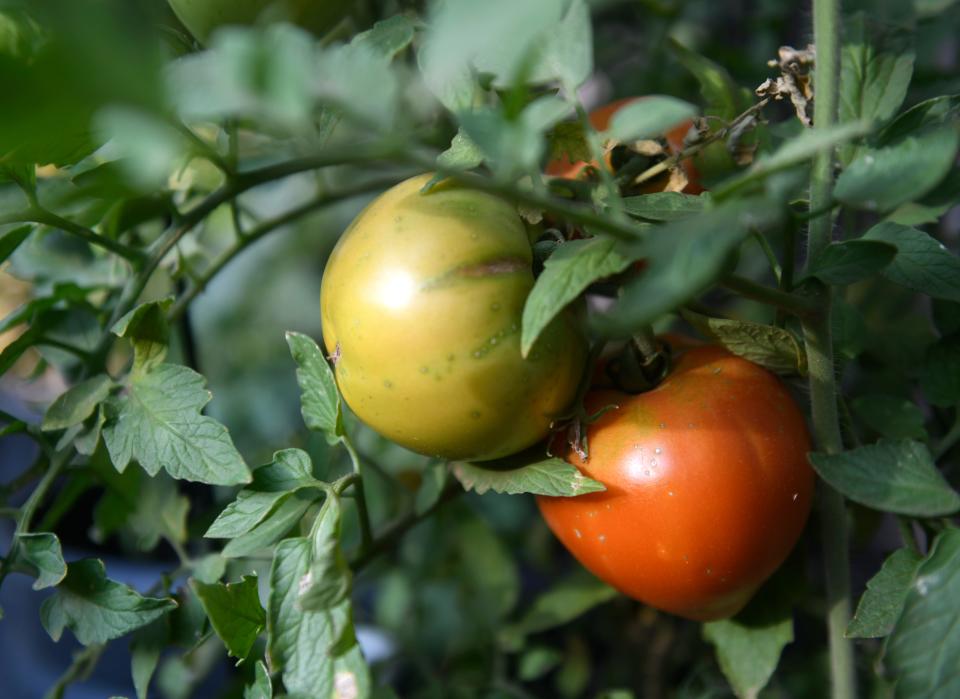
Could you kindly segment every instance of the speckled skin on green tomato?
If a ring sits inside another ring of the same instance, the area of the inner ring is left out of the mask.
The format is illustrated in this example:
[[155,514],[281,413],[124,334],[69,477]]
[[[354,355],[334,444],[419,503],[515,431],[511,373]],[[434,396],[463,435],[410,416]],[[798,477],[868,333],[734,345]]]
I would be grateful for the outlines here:
[[562,314],[544,333],[526,360],[520,354],[520,325],[523,306],[533,284],[531,247],[522,220],[513,206],[491,195],[444,182],[426,194],[419,192],[432,176],[424,175],[400,183],[369,205],[344,233],[329,260],[322,281],[321,308],[325,346],[334,359],[337,382],[344,399],[359,418],[385,436],[414,451],[446,459],[485,460],[515,453],[546,437],[552,420],[569,407],[584,369],[586,343],[568,316]]
[[205,43],[215,29],[228,25],[252,25],[262,17],[285,19],[319,36],[323,35],[350,13],[355,4],[354,0],[169,0],[169,4],[181,21],[198,40]]

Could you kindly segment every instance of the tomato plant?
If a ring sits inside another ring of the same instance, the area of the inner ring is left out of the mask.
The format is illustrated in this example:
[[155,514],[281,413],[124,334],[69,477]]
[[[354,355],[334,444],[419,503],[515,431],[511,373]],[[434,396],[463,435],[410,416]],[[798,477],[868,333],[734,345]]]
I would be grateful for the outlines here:
[[42,697],[384,699],[634,699],[638,697],[957,698],[960,661],[960,104],[956,92],[958,3],[947,0],[811,0],[811,4],[579,0],[3,0],[0,4],[0,555],[0,695],[5,699]]
[[587,458],[567,447],[565,456],[586,475],[606,485],[606,491],[573,498],[538,497],[539,508],[553,532],[590,571],[623,592],[652,606],[689,618],[703,621],[730,616],[741,610],[759,586],[782,563],[798,539],[810,510],[815,475],[806,460],[810,442],[802,414],[778,379],[763,368],[717,347],[699,347],[683,351],[668,377],[653,390],[633,395],[607,389],[589,393],[584,404],[588,412],[607,411],[586,429]]
[[520,355],[521,312],[533,283],[532,251],[524,225],[514,206],[489,194],[443,183],[422,194],[432,175],[422,175],[399,184],[371,203],[349,227],[328,260],[321,295],[324,339],[328,353],[333,356],[338,385],[348,406],[365,422],[386,437],[417,452],[448,459],[486,460],[513,454],[545,438],[552,422],[569,408],[585,364],[585,344],[566,315],[553,322],[527,357]]

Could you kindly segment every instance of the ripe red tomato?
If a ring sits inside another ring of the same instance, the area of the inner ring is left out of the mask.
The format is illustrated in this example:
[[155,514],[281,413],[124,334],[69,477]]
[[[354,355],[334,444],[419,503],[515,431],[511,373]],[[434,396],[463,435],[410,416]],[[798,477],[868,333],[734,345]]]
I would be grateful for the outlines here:
[[626,595],[673,614],[704,622],[737,614],[763,582],[780,566],[798,540],[810,510],[815,476],[805,457],[811,445],[803,416],[780,380],[764,369],[713,345],[686,349],[667,378],[653,391],[633,395],[611,390],[596,390],[587,395],[586,408],[591,413],[611,404],[618,406],[587,427],[589,456],[585,461],[570,450],[562,455],[586,475],[605,484],[607,491],[571,498],[538,497],[539,508],[551,530],[585,567]]
[[[597,167],[597,163],[593,162],[589,163],[583,161],[571,162],[568,157],[564,156],[548,163],[545,171],[548,176],[576,179],[590,165]],[[590,113],[589,120],[594,129],[601,131],[607,129],[614,114],[623,107],[643,97],[621,99],[603,106]],[[692,125],[691,120],[685,120],[668,131],[664,136],[668,144],[670,154],[676,154],[683,150],[685,137]],[[700,176],[692,162],[688,158],[681,163],[689,182],[683,191],[692,194],[700,194],[703,190],[699,183]],[[659,191],[655,186],[651,191]],[[610,167],[609,161],[605,164]]]

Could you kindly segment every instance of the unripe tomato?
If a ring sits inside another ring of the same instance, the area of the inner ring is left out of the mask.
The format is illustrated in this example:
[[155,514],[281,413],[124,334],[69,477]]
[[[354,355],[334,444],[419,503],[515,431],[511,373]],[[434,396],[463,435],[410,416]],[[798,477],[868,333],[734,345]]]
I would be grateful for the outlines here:
[[252,25],[267,11],[276,12],[276,16],[290,21],[318,35],[324,34],[350,13],[354,0],[169,0],[170,5],[180,20],[194,36],[202,42],[206,42],[213,30],[226,25]]
[[699,621],[728,617],[739,611],[793,549],[809,514],[815,477],[805,457],[811,446],[803,416],[780,380],[764,369],[713,345],[686,349],[667,378],[652,391],[634,395],[611,390],[596,390],[587,395],[586,408],[592,412],[612,404],[617,406],[587,428],[589,455],[584,461],[570,449],[564,456],[586,475],[603,483],[607,491],[570,498],[539,497],[539,508],[552,531],[587,569],[625,594],[664,611]]
[[361,420],[386,437],[416,452],[447,459],[484,460],[515,453],[546,437],[551,421],[569,406],[585,366],[585,343],[568,316],[561,316],[547,328],[526,360],[520,354],[521,311],[533,284],[532,249],[522,220],[512,205],[492,195],[445,182],[423,195],[420,191],[432,176],[423,174],[391,188],[367,207],[344,233],[330,257],[322,280],[321,307],[324,342],[335,363],[335,376],[345,401]]
[[[571,162],[568,157],[564,156],[548,163],[545,171],[548,176],[576,179],[588,166],[599,167],[595,162],[588,163],[583,161]],[[632,97],[618,100],[598,108],[589,114],[589,120],[594,129],[602,131],[608,128],[614,114],[623,107],[644,97]],[[692,121],[686,120],[667,131],[664,135],[671,155],[681,152],[684,147],[684,139],[692,125]],[[692,194],[698,194],[704,190],[700,185],[700,176],[692,162],[688,159],[680,162],[689,182],[683,191]],[[609,161],[604,164],[610,168]]]

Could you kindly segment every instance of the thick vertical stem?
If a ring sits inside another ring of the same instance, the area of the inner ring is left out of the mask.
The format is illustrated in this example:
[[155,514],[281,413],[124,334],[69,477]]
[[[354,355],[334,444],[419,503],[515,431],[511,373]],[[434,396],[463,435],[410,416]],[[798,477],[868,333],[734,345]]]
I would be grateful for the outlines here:
[[[855,670],[852,644],[844,635],[851,614],[849,552],[849,531],[846,506],[842,496],[821,480],[819,505],[826,584],[828,634],[831,664],[832,695],[833,699],[850,699],[856,696]],[[827,453],[836,453],[843,450],[836,399],[836,385],[829,324],[829,310],[822,315],[803,322],[807,356],[814,437],[818,449]],[[826,290],[822,295],[825,308],[829,307],[830,292]]]
[[[851,699],[856,696],[855,668],[852,643],[843,636],[850,614],[849,534],[845,502],[841,494],[820,482],[820,516],[826,582],[828,635],[830,652],[832,697],[836,699]],[[836,453],[843,450],[837,403],[837,390],[831,333],[830,307],[831,289],[823,288],[818,299],[822,312],[803,321],[808,364],[813,429],[817,448],[828,453]],[[814,86],[814,128],[827,129],[836,123],[840,73],[839,58],[839,0],[813,0],[814,36],[817,58]],[[808,260],[817,255],[831,240],[833,220],[828,208],[832,193],[834,160],[832,152],[823,152],[815,161],[811,175],[810,210],[827,212],[810,219],[807,242]]]

